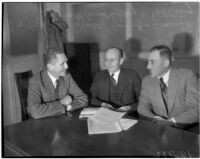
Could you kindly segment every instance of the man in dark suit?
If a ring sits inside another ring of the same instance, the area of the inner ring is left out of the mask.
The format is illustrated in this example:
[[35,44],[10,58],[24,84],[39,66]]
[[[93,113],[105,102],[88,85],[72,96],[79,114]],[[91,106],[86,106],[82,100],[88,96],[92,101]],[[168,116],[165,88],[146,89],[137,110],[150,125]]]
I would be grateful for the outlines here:
[[163,124],[168,126],[172,126],[183,127],[199,122],[199,90],[197,77],[195,75],[191,70],[182,68],[178,69],[171,67],[172,57],[172,52],[169,47],[163,45],[159,45],[154,47],[150,50],[150,54],[148,60],[148,64],[147,69],[149,69],[151,74],[147,76],[143,79],[138,108],[138,112],[141,117],[146,117],[152,120],[157,123]]
[[79,108],[86,106],[88,102],[87,97],[77,85],[75,81],[74,81],[69,73],[65,73],[68,67],[67,63],[67,59],[65,55],[61,50],[52,48],[48,50],[48,51],[44,56],[44,61],[45,69],[36,75],[29,81],[28,96],[28,111],[33,118],[40,118],[48,116],[52,116],[65,113],[67,111],[72,111]]
[[123,111],[127,111],[136,110],[138,100],[139,96],[140,88],[141,81],[138,75],[135,71],[128,70],[120,67],[123,62],[123,52],[121,49],[115,48],[111,48],[106,51],[105,63],[106,69],[106,70],[97,73],[94,78],[91,88],[91,95],[92,93],[91,103],[92,105],[101,106],[113,109],[119,109]]

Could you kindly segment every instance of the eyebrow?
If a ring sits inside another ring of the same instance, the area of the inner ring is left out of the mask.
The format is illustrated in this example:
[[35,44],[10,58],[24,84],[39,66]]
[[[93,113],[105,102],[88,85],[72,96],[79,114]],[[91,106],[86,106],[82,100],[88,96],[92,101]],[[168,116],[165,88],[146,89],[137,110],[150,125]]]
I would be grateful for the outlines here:
[[152,62],[156,61],[153,59],[148,60],[151,62]]
[[63,64],[68,61],[66,60],[61,63],[62,64]]

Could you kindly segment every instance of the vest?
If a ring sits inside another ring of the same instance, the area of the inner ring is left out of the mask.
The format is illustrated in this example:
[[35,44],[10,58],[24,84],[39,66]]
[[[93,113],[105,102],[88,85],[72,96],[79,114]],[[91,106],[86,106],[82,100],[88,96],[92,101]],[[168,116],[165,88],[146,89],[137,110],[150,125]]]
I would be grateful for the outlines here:
[[122,105],[120,99],[119,86],[117,85],[118,86],[113,86],[115,85],[111,82],[110,81],[110,86],[109,91],[110,89],[109,93],[110,91],[109,98],[110,96],[109,101],[109,102],[114,108],[118,108]]

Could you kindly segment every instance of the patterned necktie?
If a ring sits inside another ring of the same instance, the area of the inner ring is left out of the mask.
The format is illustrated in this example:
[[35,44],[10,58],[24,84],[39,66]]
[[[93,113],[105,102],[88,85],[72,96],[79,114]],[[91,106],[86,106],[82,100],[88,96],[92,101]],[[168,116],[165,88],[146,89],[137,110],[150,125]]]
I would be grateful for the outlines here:
[[167,87],[164,81],[163,82],[163,78],[158,79],[160,80],[160,86],[162,94],[162,95],[165,105],[167,111],[168,113],[167,100]]
[[114,86],[115,86],[116,88],[117,84],[113,76],[115,75],[113,74],[111,74],[110,79]]
[[55,93],[56,99],[59,99],[59,80],[58,78],[55,82]]
[[163,78],[160,78],[160,83],[161,91],[166,94],[167,94],[167,87],[164,81],[163,82]]

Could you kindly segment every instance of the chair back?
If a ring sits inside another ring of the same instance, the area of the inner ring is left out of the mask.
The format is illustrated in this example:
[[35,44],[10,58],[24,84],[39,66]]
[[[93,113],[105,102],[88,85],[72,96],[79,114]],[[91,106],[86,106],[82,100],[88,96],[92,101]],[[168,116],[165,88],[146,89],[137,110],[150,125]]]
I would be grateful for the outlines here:
[[27,106],[28,106],[27,102],[28,90],[28,82],[29,80],[33,75],[31,70],[28,71],[19,73],[15,73],[15,77],[16,83],[18,90],[20,101],[21,107],[22,121],[28,120],[29,119],[29,115],[27,111]]

